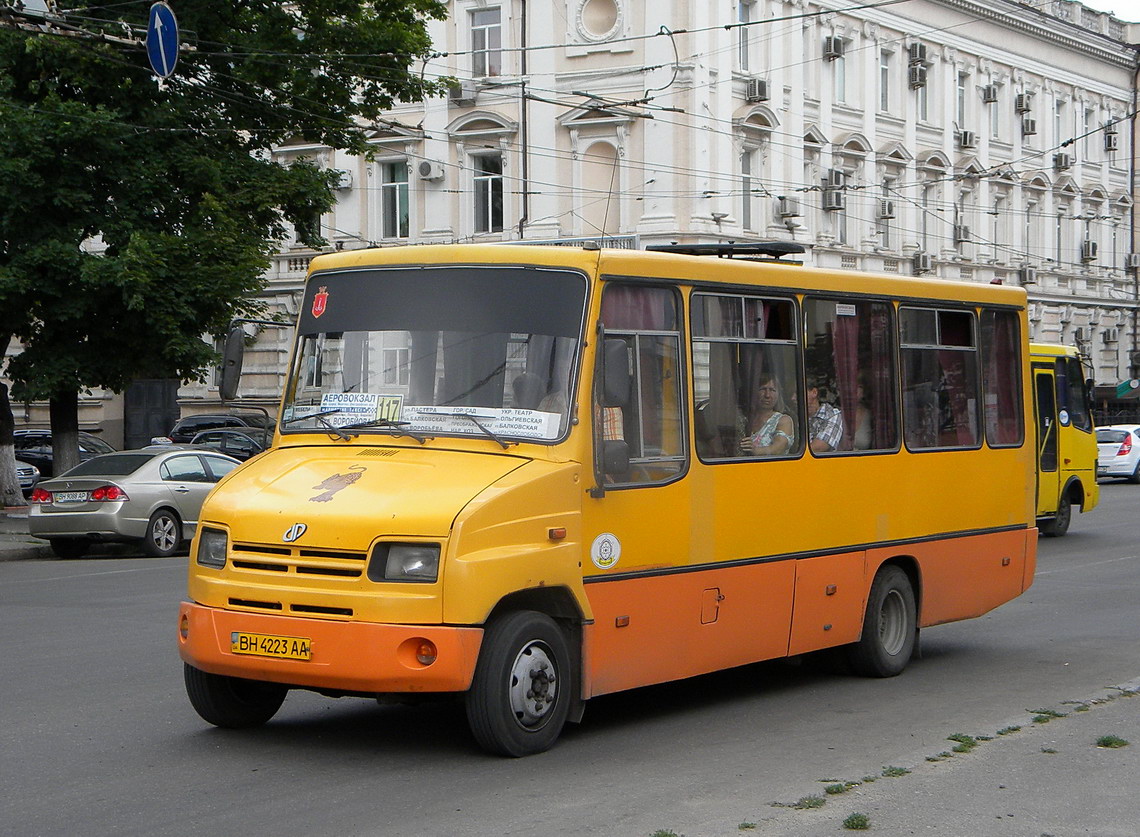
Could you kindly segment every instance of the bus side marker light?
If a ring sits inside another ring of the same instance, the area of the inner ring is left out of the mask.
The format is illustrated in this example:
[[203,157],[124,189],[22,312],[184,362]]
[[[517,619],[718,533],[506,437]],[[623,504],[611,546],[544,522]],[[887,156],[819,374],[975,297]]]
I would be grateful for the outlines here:
[[615,628],[621,628],[628,627],[630,623],[630,616],[619,616],[615,618]]
[[565,539],[567,535],[567,531],[565,527],[556,527],[548,529],[548,538],[553,541]]
[[1002,558],[1002,565],[1003,567],[1008,566],[1011,564],[1011,558],[1007,556],[1006,556]]
[[189,620],[187,615],[183,614],[180,620],[179,631],[181,638],[184,640],[188,638],[189,630]]
[[827,585],[825,589],[825,594],[828,596],[835,595],[837,591],[837,585],[831,584],[833,585]]

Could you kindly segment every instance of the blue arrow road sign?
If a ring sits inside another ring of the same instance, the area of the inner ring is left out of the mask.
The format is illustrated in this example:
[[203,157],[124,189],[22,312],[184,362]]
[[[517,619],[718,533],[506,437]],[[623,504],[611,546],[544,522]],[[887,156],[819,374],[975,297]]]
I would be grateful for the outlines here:
[[172,74],[178,58],[178,28],[174,13],[165,2],[156,2],[150,8],[146,40],[146,48],[151,67],[158,76],[166,78]]

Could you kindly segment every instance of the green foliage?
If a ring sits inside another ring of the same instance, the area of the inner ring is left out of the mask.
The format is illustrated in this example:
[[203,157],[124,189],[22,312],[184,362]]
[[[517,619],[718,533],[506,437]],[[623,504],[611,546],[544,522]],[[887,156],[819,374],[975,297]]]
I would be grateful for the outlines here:
[[823,807],[826,801],[823,797],[812,795],[800,798],[792,807],[799,809],[811,809]]
[[895,766],[887,766],[882,771],[882,777],[900,777],[911,772],[909,769]]
[[[416,70],[431,48],[424,21],[445,16],[447,8],[436,0],[254,0],[240,3],[179,0],[177,11],[184,44],[174,76],[157,85],[141,48],[88,38],[68,38],[0,28],[0,333],[13,333],[27,348],[8,365],[16,400],[50,398],[96,386],[120,391],[135,378],[152,377],[201,378],[214,353],[201,335],[221,333],[232,316],[260,314],[263,277],[289,223],[311,244],[321,244],[311,220],[332,206],[336,174],[301,158],[286,166],[270,159],[267,150],[296,140],[365,152],[365,124],[376,121],[395,100],[413,101],[442,90],[442,82],[425,82]],[[72,21],[94,35],[144,32],[149,4],[116,4]]]
[[954,753],[967,753],[974,749],[979,742],[973,737],[963,733],[956,733],[949,736],[947,740],[958,742],[956,746],[952,748]]
[[870,828],[870,820],[868,816],[864,814],[856,812],[849,815],[843,822],[843,828],[850,830],[866,830]]
[[1128,745],[1129,741],[1114,735],[1105,735],[1097,739],[1096,746],[1103,748],[1120,748]]

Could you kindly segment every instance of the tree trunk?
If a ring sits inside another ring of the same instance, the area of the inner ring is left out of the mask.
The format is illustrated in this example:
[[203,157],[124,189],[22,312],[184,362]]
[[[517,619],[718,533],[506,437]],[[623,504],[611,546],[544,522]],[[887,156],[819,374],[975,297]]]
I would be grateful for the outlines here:
[[[13,440],[14,418],[11,408],[7,385],[0,381],[0,507],[11,506],[21,506],[25,503],[16,474]],[[6,348],[8,343],[0,334],[0,342]]]
[[79,464],[78,427],[78,392],[73,391],[55,394],[49,402],[52,437],[53,476],[58,476]]

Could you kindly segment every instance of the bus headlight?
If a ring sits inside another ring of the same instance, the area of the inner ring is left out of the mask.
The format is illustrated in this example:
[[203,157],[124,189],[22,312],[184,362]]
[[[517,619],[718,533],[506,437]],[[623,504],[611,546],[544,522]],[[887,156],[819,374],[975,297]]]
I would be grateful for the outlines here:
[[433,583],[438,577],[440,546],[436,544],[415,544],[381,543],[375,548],[369,565],[368,576],[371,581],[387,581]]
[[199,565],[219,569],[225,566],[228,547],[228,537],[226,532],[219,529],[203,528],[199,536],[196,560]]

